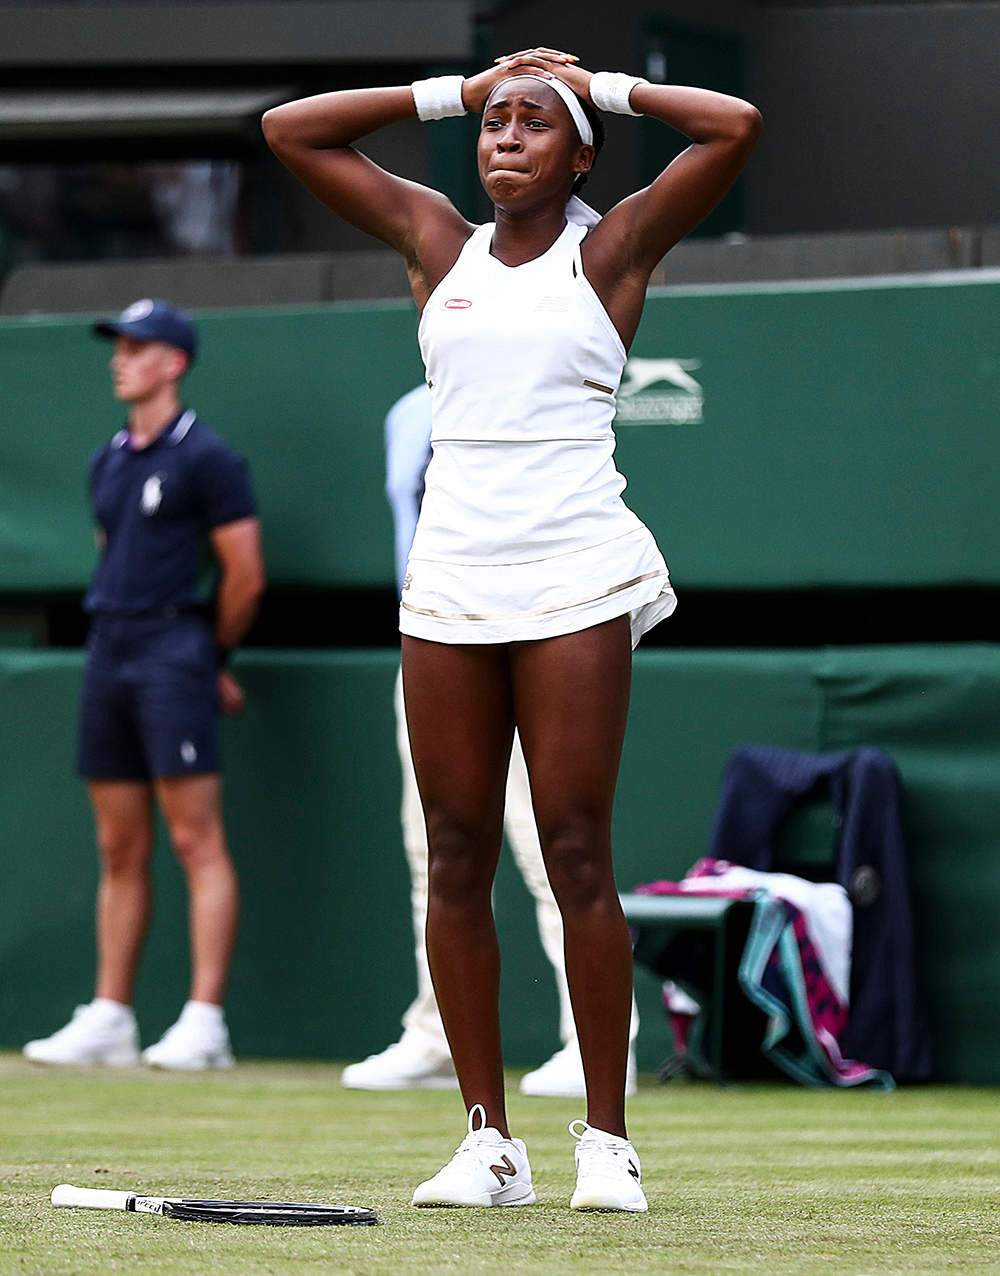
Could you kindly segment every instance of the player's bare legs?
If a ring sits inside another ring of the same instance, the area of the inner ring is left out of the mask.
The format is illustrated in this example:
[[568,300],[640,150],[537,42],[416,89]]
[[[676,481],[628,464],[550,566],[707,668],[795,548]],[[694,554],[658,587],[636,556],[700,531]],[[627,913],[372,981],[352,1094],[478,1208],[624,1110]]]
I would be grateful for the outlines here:
[[97,899],[97,935],[98,963],[95,996],[130,1006],[133,1000],[134,984],[142,947],[147,933],[152,905],[152,888],[150,866],[153,839],[152,794],[149,784],[141,781],[90,781],[88,789],[95,816],[97,842],[101,856],[101,873]]
[[563,916],[567,973],[587,1083],[588,1122],[600,1130],[625,1138],[624,1099],[633,981],[631,946],[614,879],[611,846],[611,813],[628,710],[631,670],[631,640],[627,615],[583,631],[534,642],[510,644],[510,658],[516,717],[530,777],[534,809],[550,882]]
[[504,797],[513,736],[513,720],[507,651],[503,646],[442,644],[405,636],[402,641],[404,689],[412,756],[427,824],[429,851],[429,885],[427,923],[427,951],[437,999],[467,1109],[482,1103],[487,1124],[507,1136],[499,1015],[500,960],[490,895],[502,842]]
[[163,778],[155,782],[156,795],[165,819],[174,849],[187,877],[192,958],[192,978],[190,1000],[222,1005],[238,923],[238,883],[228,852],[222,818],[221,777],[217,774]]

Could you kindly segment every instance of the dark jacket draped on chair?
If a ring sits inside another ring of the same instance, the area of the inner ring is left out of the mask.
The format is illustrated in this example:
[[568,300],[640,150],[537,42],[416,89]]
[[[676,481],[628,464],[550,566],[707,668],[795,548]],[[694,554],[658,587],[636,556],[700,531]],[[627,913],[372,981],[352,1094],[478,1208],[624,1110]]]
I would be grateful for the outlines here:
[[925,1013],[917,995],[908,866],[900,811],[900,787],[894,767],[884,752],[871,748],[829,754],[811,754],[759,746],[742,746],[733,752],[726,772],[709,855],[762,871],[771,871],[777,833],[795,806],[824,785],[841,820],[835,874],[852,900],[854,916],[850,1019],[839,1046],[845,1055],[891,1072],[897,1080],[924,1081],[931,1076],[930,1040]]

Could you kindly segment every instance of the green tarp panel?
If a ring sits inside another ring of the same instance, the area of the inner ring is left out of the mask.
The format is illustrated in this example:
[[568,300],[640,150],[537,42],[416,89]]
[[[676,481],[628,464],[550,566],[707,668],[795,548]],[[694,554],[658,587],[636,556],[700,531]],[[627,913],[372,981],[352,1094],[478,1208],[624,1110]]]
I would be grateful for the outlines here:
[[[687,289],[651,295],[618,399],[619,466],[630,481],[627,499],[655,532],[678,585],[736,588],[839,584],[863,585],[1000,582],[1000,552],[994,510],[1000,475],[997,423],[1000,361],[996,338],[1000,280],[994,272],[970,272],[946,279]],[[203,314],[199,319],[205,353],[189,378],[187,400],[250,458],[260,494],[271,579],[288,585],[391,585],[391,523],[383,492],[382,422],[392,402],[422,378],[411,305],[387,303]],[[91,340],[84,320],[0,321],[0,591],[83,587],[93,566],[94,551],[84,494],[86,457],[121,421],[108,389],[105,348]]]
[[[816,750],[873,744],[885,749],[900,768],[913,880],[920,977],[931,1012],[938,1079],[1000,1083],[1000,741],[1000,650],[994,647],[876,648],[811,652],[640,652],[636,658],[633,702],[615,818],[617,874],[623,889],[656,877],[681,875],[706,849],[723,769],[732,747],[747,741]],[[398,824],[399,781],[391,705],[397,657],[388,652],[246,653],[236,663],[249,697],[245,715],[226,724],[227,823],[243,889],[243,921],[231,989],[230,1018],[237,1050],[245,1054],[357,1058],[394,1040],[414,986],[407,874]],[[71,777],[80,654],[5,651],[0,657],[0,1042],[9,1047],[55,1029],[92,990],[95,868],[90,815],[82,785]],[[505,963],[502,993],[508,1061],[537,1064],[558,1046],[554,983],[535,934],[533,908],[508,855],[502,858],[495,902]],[[138,1010],[146,1043],[168,1024],[185,997],[188,967],[182,878],[162,842],[156,856],[158,908],[139,985]],[[669,1050],[655,980],[640,972],[640,1064],[652,1068]]]
[[905,827],[913,874],[915,920],[923,990],[934,1013],[933,1057],[936,1077],[1000,1081],[1000,652],[994,645],[960,647],[881,648],[827,652],[816,664],[816,678],[824,706],[821,747],[835,751],[866,743],[886,750],[903,776]]
[[[265,525],[265,545],[272,583],[355,585],[392,583],[391,523],[383,489],[382,421],[393,401],[422,378],[411,306],[390,304],[379,307],[326,307],[300,312],[223,313],[199,318],[203,352],[184,389],[190,403],[250,459]],[[121,426],[123,413],[110,396],[107,362],[112,347],[89,336],[88,323],[71,319],[37,322],[0,322],[0,419],[6,423],[0,435],[0,591],[84,587],[96,560],[86,496],[86,464],[91,451]]]

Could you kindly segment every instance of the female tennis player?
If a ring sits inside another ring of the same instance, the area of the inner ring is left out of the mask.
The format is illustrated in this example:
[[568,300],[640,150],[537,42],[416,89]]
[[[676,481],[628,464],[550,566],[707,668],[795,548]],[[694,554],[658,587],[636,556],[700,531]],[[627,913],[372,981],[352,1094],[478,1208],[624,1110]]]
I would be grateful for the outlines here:
[[[572,55],[538,47],[504,58],[474,78],[442,77],[413,84],[329,93],[274,108],[263,118],[267,140],[287,167],[334,212],[403,254],[420,314],[419,339],[433,396],[433,453],[399,611],[407,720],[431,849],[427,944],[436,993],[468,1113],[468,1134],[447,1166],[415,1190],[414,1205],[527,1205],[536,1200],[525,1145],[510,1135],[505,1112],[498,1004],[499,958],[490,893],[501,845],[504,791],[515,723],[521,735],[545,863],[564,919],[567,970],[587,1083],[587,1121],[575,1122],[577,1182],[572,1208],[645,1211],[639,1160],[626,1134],[624,1096],[632,981],[631,947],[613,876],[609,826],[629,698],[631,649],[645,630],[672,611],[676,601],[654,537],[620,499],[625,483],[613,464],[615,397],[652,271],[663,255],[710,212],[737,178],[760,132],[760,114],[746,102],[698,88],[658,85],[616,73],[584,71]],[[495,222],[474,227],[443,195],[381,170],[352,145],[378,128],[416,116],[425,120],[480,111],[479,177],[495,208]],[[604,142],[598,110],[650,116],[688,136],[692,143],[656,180],[600,217],[574,196]]]

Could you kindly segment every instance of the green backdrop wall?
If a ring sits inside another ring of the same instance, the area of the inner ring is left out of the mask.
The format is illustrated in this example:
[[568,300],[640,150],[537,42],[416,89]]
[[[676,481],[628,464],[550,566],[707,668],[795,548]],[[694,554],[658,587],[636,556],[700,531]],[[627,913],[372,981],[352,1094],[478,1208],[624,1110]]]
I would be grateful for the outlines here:
[[[618,401],[619,466],[629,479],[627,498],[656,534],[679,584],[723,587],[1000,581],[1000,542],[992,533],[1000,471],[996,432],[1000,369],[997,317],[1000,280],[973,275],[924,280],[692,289],[651,295]],[[382,421],[392,401],[422,378],[411,305],[387,303],[199,315],[205,353],[188,381],[188,401],[250,457],[261,496],[271,580],[285,584],[390,585],[392,576],[389,514],[383,495]],[[91,339],[83,319],[0,321],[0,591],[83,587],[92,568],[94,549],[83,491],[89,451],[118,428],[121,413],[109,396],[105,348]]]
[[[705,849],[723,767],[733,746],[749,741],[813,750],[872,744],[885,748],[901,770],[913,878],[920,975],[932,1018],[938,1079],[1000,1083],[1000,734],[1000,648],[975,646],[853,649],[796,652],[639,652],[616,817],[616,855],[621,886],[682,873]],[[407,875],[398,824],[399,778],[393,736],[394,652],[245,653],[236,665],[249,693],[247,711],[226,726],[228,827],[244,890],[243,921],[228,1010],[236,1046],[243,1055],[359,1057],[394,1040],[414,986]],[[71,776],[80,654],[0,651],[0,1043],[13,1047],[56,1028],[92,991],[95,858],[85,791]],[[557,1001],[525,889],[506,855],[498,879],[496,906],[505,960],[503,998],[507,1056],[512,1063],[538,1063],[556,1047]],[[188,966],[182,879],[162,844],[155,860],[159,906],[142,972],[137,1005],[147,1044],[172,1020],[185,996]],[[641,1066],[653,1067],[668,1051],[655,980],[639,972]]]

